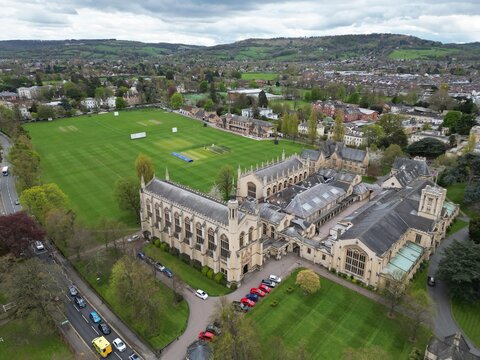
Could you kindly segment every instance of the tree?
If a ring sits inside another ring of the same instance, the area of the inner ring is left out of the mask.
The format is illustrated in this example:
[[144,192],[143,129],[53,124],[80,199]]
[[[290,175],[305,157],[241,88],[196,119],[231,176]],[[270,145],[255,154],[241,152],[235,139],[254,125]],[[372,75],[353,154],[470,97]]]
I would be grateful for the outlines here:
[[464,147],[463,152],[464,154],[467,153],[471,152],[475,150],[476,142],[476,138],[474,134],[470,134],[468,140],[467,145]]
[[449,128],[450,132],[450,133],[454,133],[457,125],[457,122],[461,119],[462,113],[459,111],[455,111],[451,110],[453,111],[448,111],[443,120],[442,127],[444,127]]
[[368,125],[363,128],[363,133],[366,140],[367,146],[371,146],[373,144],[377,144],[381,138],[385,136],[383,129],[380,125],[376,124],[371,124],[373,125]]
[[62,208],[54,208],[49,211],[46,214],[44,223],[46,232],[50,240],[59,248],[61,244],[65,249],[68,245],[69,239],[73,236],[75,228],[76,220],[76,215],[73,210],[69,210]]
[[478,260],[480,257],[480,245],[470,241],[460,242],[456,241],[444,250],[444,255],[440,261],[437,275],[441,279],[445,281],[452,296],[466,302],[476,302],[480,297],[480,263]]
[[413,293],[407,296],[404,302],[404,306],[410,314],[411,320],[410,322],[411,326],[411,333],[410,338],[414,343],[417,339],[418,332],[421,326],[427,324],[431,319],[433,314],[432,309],[432,303],[430,298],[428,294],[422,289],[411,292]]
[[211,99],[207,99],[204,104],[203,107],[206,111],[213,111],[215,109],[215,105],[213,101]]
[[455,101],[449,96],[448,92],[448,88],[442,87],[441,88],[431,95],[428,101],[430,105],[430,107],[438,111],[442,111],[452,109],[455,105]]
[[221,191],[218,185],[216,184],[214,184],[210,190],[208,194],[211,197],[220,201],[224,200],[223,199],[223,196]]
[[263,107],[264,108],[268,107],[268,99],[264,90],[261,90],[258,96],[258,103],[259,107]]
[[40,157],[38,153],[33,150],[33,147],[28,137],[24,135],[17,136],[17,138],[8,155],[13,171],[17,178],[17,190],[20,192],[26,189],[34,186],[40,184]]
[[391,144],[383,153],[382,159],[381,161],[382,167],[390,169],[396,157],[400,157],[404,156],[404,154],[399,146],[395,144]]
[[18,257],[27,249],[30,244],[37,240],[43,239],[44,233],[35,220],[24,212],[18,212],[8,215],[0,216],[0,254],[5,254],[9,252]]
[[55,118],[55,112],[54,107],[47,105],[40,105],[38,106],[37,115],[39,119],[42,119]]
[[68,200],[67,197],[57,185],[53,183],[38,185],[25,190],[21,193],[20,201],[25,210],[37,219],[40,223],[45,224],[45,217],[48,211],[55,208],[65,208]]
[[457,123],[455,127],[455,132],[461,135],[469,135],[471,128],[476,125],[476,122],[475,115],[471,114],[463,114],[460,119]]
[[296,113],[294,113],[290,120],[290,122],[289,127],[290,125],[289,134],[293,137],[294,141],[298,135],[298,127],[299,123],[298,116]]
[[317,129],[318,124],[317,115],[315,111],[311,111],[311,112],[307,125],[307,135],[313,145],[318,136]]
[[392,273],[390,278],[389,278],[384,290],[384,294],[387,299],[389,303],[389,316],[392,317],[394,316],[395,309],[397,305],[399,305],[405,293],[404,274],[401,270],[397,270]]
[[127,177],[125,178],[121,178],[115,182],[113,194],[115,198],[120,209],[129,212],[137,218],[138,218],[140,211],[140,206],[139,185],[138,181],[134,178]]
[[381,126],[384,132],[385,136],[389,137],[397,131],[400,130],[403,132],[403,124],[402,126],[403,117],[399,115],[395,114],[383,114],[380,118],[376,123],[377,125]]
[[232,194],[232,192],[234,189],[234,182],[235,180],[233,168],[229,165],[225,165],[220,171],[218,175],[216,180],[216,184],[221,192],[223,200],[228,200]]
[[288,112],[285,112],[283,116],[282,122],[281,125],[281,131],[284,137],[288,136],[290,133],[290,125],[291,121],[290,120],[290,116]]
[[477,216],[477,217],[470,219],[469,226],[469,234],[470,240],[471,240],[477,244],[480,244],[480,216]]
[[177,92],[173,94],[170,100],[170,104],[171,108],[176,110],[180,108],[183,104],[183,95]]
[[145,182],[146,183],[150,182],[150,180],[152,180],[154,176],[154,168],[153,163],[151,158],[143,154],[139,154],[135,161],[135,167],[137,175],[140,181],[142,175]]
[[105,245],[105,248],[107,248],[109,243],[113,242],[114,247],[117,248],[117,244],[116,240],[125,236],[127,232],[127,226],[123,223],[119,221],[112,219],[102,218],[99,223],[97,227],[97,239],[101,239]]
[[296,285],[299,285],[302,290],[303,290],[305,294],[312,294],[317,292],[320,288],[320,279],[318,275],[314,271],[310,270],[302,270],[297,274],[296,281]]
[[204,80],[200,82],[199,87],[199,92],[202,93],[206,93],[208,90],[208,82],[205,80]]
[[335,122],[333,128],[333,139],[334,141],[343,142],[346,130],[344,123],[344,115],[343,111],[337,111],[335,117]]
[[116,97],[115,102],[115,107],[118,111],[119,110],[126,108],[127,104],[124,98],[122,97]]
[[214,316],[219,321],[222,334],[213,342],[214,358],[220,360],[245,360],[256,359],[261,352],[260,344],[254,324],[250,319],[235,311],[231,303],[224,297],[221,297],[217,309],[218,309]]
[[415,347],[413,347],[409,355],[408,360],[424,360],[424,353],[419,349]]
[[429,158],[435,158],[445,153],[446,149],[445,145],[442,141],[432,138],[427,137],[411,144],[407,147],[406,152],[413,156],[423,156]]
[[210,98],[214,104],[217,103],[217,95],[215,86],[215,82],[213,81],[212,81],[209,88]]

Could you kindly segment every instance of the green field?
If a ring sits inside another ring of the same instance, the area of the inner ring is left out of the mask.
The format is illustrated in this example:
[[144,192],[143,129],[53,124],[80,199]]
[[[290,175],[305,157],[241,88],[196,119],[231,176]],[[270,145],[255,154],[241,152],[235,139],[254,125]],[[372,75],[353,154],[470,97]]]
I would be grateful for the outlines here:
[[[93,225],[102,217],[115,218],[133,226],[138,220],[119,210],[112,195],[114,182],[118,179],[127,176],[135,176],[134,163],[138,154],[143,153],[153,158],[157,176],[163,178],[167,167],[172,180],[202,191],[209,191],[221,167],[228,164],[237,169],[239,165],[243,168],[280,156],[284,148],[287,155],[301,151],[302,145],[282,140],[279,145],[274,145],[272,141],[256,141],[211,128],[205,128],[202,123],[179,115],[158,110],[121,111],[119,117],[114,117],[112,113],[57,120],[50,122],[33,123],[25,125],[31,136],[35,147],[41,157],[43,181],[57,183],[70,199],[71,205],[88,224]],[[219,154],[206,150],[204,146],[213,144],[232,149],[229,153]],[[187,163],[171,155],[175,151],[194,158],[195,162]],[[130,134],[144,131],[148,134],[145,139],[130,140]],[[178,129],[178,133],[172,133],[173,126]]]
[[202,273],[171,254],[161,250],[152,244],[150,244],[145,247],[145,253],[161,263],[168,268],[172,270],[175,275],[194,289],[201,289],[208,293],[211,296],[219,296],[227,294],[231,292],[229,288],[217,283],[213,280],[206,277]]
[[[256,323],[259,333],[259,338],[262,344],[267,342],[270,336],[282,337],[286,346],[292,348],[302,344],[309,354],[309,359],[341,359],[344,351],[348,348],[356,349],[374,347],[382,348],[389,356],[382,359],[407,359],[413,346],[423,350],[431,334],[426,329],[422,328],[418,340],[415,344],[410,342],[409,319],[399,315],[393,320],[386,316],[388,310],[382,305],[326,279],[321,278],[321,290],[313,295],[305,296],[301,290],[294,285],[296,272],[291,276],[269,295],[258,303],[249,315]],[[274,298],[280,303],[275,308],[269,305]],[[286,290],[290,286],[296,287],[294,292],[289,294]]]
[[61,339],[55,330],[51,330],[47,331],[36,323],[34,319],[13,319],[9,322],[0,326],[0,336],[3,340],[0,344],[0,359],[31,360],[47,360],[58,359],[73,360],[74,356],[70,351],[67,346]]
[[480,301],[477,301],[477,303],[471,304],[466,304],[462,303],[457,300],[452,300],[452,307],[454,316],[457,322],[469,338],[478,347],[476,348],[480,347]]
[[433,47],[428,49],[401,49],[395,50],[387,56],[392,59],[404,59],[408,60],[423,59],[429,59],[443,57],[456,54],[459,51],[455,49],[451,49],[437,48]]
[[271,80],[269,81],[276,80],[279,76],[279,75],[275,73],[243,73],[242,72],[241,77],[243,80]]
[[[116,252],[112,249],[107,252],[104,250],[98,253],[98,261],[95,261],[90,258],[81,260],[75,262],[75,266],[78,270],[92,286],[106,301],[113,310],[125,323],[139,334],[155,349],[161,349],[183,333],[187,324],[189,309],[187,304],[184,300],[179,305],[173,306],[173,292],[160,281],[157,282],[158,290],[156,293],[158,303],[162,304],[163,311],[158,322],[158,327],[153,335],[147,336],[146,333],[147,324],[140,322],[135,315],[135,310],[129,310],[122,306],[117,297],[113,292],[110,286],[110,277],[113,266],[121,254]],[[98,276],[101,281],[96,281]]]

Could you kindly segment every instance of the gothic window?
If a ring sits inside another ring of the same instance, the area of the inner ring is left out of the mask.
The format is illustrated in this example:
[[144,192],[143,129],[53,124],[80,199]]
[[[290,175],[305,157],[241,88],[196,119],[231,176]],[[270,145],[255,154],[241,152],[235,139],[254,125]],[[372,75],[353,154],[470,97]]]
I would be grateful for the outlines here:
[[273,193],[274,195],[277,191],[277,188],[275,184],[273,187]]
[[240,248],[244,246],[244,241],[245,233],[243,232],[242,231],[239,237],[239,244]]
[[356,249],[348,249],[347,251],[345,263],[345,270],[352,273],[363,277],[365,269],[366,255],[362,252]]
[[247,185],[247,193],[248,197],[256,198],[256,185],[252,182],[248,182]]
[[147,216],[149,220],[152,216],[152,211],[151,204],[150,200],[147,200],[146,204],[147,212]]
[[299,177],[299,181],[302,181],[302,174],[300,174]]
[[267,235],[268,229],[267,224],[263,223],[262,226],[262,231],[263,235]]
[[161,221],[160,208],[159,204],[155,204],[155,226],[158,230],[160,227]]
[[224,235],[222,235],[220,239],[221,241],[221,254],[220,254],[222,259],[227,259],[229,256],[229,243],[228,238]]
[[203,233],[202,226],[199,222],[197,222],[196,227],[196,243],[200,245],[204,243]]
[[175,229],[175,237],[178,238],[180,233],[181,233],[180,219],[180,215],[176,212],[174,215]]
[[270,226],[270,234],[272,235],[269,235],[273,238],[275,238],[275,228],[274,226]]
[[417,244],[420,244],[422,239],[422,235],[420,234],[416,234],[415,241]]
[[250,227],[248,234],[248,241],[249,243],[253,241],[253,236],[254,228],[252,227]]
[[270,188],[267,188],[267,197],[270,196],[271,192]]
[[216,250],[215,239],[214,230],[211,228],[209,228],[208,231],[208,250],[214,251]]
[[287,180],[285,180],[284,183],[284,188],[287,188],[288,184]]
[[170,210],[166,208],[165,208],[164,212],[165,220],[165,227],[170,228],[171,226],[171,217]]
[[307,177],[307,171],[305,171],[304,174],[304,179],[308,178]]
[[297,183],[298,179],[296,175],[294,178],[294,183]]
[[184,221],[185,225],[185,236],[187,239],[191,239],[192,237],[192,232],[190,219],[187,216]]
[[279,183],[278,187],[278,191],[281,191],[282,189],[282,183]]

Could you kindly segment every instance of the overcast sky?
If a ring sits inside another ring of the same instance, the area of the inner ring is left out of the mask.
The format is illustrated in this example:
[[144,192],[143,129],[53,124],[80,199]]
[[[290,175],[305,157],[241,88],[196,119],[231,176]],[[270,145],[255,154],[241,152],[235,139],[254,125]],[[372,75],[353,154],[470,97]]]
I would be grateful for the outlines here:
[[400,33],[443,42],[467,42],[480,41],[480,0],[299,0],[145,0],[0,0],[0,23],[2,27],[0,40],[17,39],[86,39],[111,38],[149,42],[164,42],[212,45],[250,38],[313,36],[344,34],[387,33]]

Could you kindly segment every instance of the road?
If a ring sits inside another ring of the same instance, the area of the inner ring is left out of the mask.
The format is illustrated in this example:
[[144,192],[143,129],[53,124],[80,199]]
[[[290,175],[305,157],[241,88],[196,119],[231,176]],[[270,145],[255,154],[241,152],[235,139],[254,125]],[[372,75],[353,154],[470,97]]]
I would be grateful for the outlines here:
[[[15,202],[18,198],[15,188],[14,178],[11,174],[8,176],[1,176],[0,181],[0,214],[10,214],[15,212],[21,210],[21,206],[15,204]],[[10,148],[10,142],[8,138],[4,134],[0,132],[0,143],[3,149],[2,162],[0,167],[10,166],[6,159]],[[11,167],[10,170],[11,173]]]
[[[452,313],[452,308],[450,298],[446,284],[437,279],[435,287],[428,287],[428,292],[435,304],[436,309],[433,330],[436,336],[440,339],[453,334],[459,331],[462,333],[471,349],[472,353],[480,357],[480,351],[472,343],[458,325],[455,320]],[[443,255],[444,249],[451,245],[455,240],[462,241],[466,241],[468,238],[468,226],[449,236],[443,240],[434,255],[430,258],[429,267],[429,275],[434,277],[438,269],[438,265]],[[469,219],[461,219],[465,221]]]

